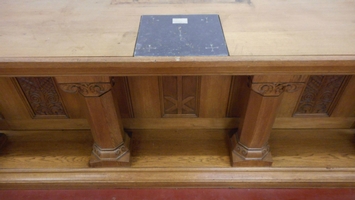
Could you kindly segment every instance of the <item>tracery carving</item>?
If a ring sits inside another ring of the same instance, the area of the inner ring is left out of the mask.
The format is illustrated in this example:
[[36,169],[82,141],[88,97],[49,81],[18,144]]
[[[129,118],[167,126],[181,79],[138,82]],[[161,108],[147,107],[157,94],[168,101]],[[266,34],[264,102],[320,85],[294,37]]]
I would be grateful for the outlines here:
[[341,89],[345,84],[347,76],[338,75],[330,76],[315,75],[310,77],[305,88],[299,102],[295,113],[296,115],[303,114],[324,114],[330,116],[332,108],[332,106],[336,100],[341,94]]
[[79,93],[84,96],[87,97],[95,97],[100,96],[111,90],[112,86],[112,83],[68,83],[66,84],[60,84],[59,87],[64,91],[70,93]]
[[44,116],[53,115],[61,115],[67,116],[66,112],[59,94],[58,93],[54,80],[50,77],[21,77],[16,79],[32,110],[35,116],[36,117],[46,115]]

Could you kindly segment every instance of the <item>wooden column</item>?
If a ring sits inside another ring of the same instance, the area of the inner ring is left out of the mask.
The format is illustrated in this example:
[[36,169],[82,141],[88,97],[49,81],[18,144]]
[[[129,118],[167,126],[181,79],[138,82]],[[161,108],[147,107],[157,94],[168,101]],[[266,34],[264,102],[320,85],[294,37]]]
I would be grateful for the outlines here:
[[[272,162],[272,157],[269,148],[268,142],[277,111],[281,101],[284,92],[294,92],[303,87],[304,80],[302,76],[255,76],[249,78],[247,83],[249,88],[245,95],[248,99],[237,133],[233,134],[230,140],[231,146],[231,152],[232,166],[271,166]],[[289,82],[291,81],[298,81],[296,82]]]
[[88,118],[94,140],[92,155],[89,163],[91,167],[105,167],[126,166],[130,166],[130,137],[124,132],[122,124],[118,105],[111,90],[113,85],[113,83],[109,77],[57,77],[56,79],[60,88],[65,92],[74,93],[80,93],[85,99],[89,114]]

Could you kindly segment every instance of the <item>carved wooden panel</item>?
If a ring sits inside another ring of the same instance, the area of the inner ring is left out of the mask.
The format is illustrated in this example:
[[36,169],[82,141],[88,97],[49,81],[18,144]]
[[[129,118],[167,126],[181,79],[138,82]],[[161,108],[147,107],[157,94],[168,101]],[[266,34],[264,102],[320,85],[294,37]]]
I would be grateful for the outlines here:
[[165,77],[160,77],[160,84],[162,112],[162,117],[198,117],[199,98],[200,88],[200,78],[196,76],[169,76]]
[[27,101],[31,108],[32,113],[34,118],[61,117],[66,117],[68,116],[61,98],[58,92],[56,85],[54,81],[51,77],[21,77],[16,79]]
[[306,86],[300,99],[297,107],[295,111],[294,116],[320,115],[321,116],[330,116],[333,110],[337,103],[337,101],[341,95],[343,90],[346,85],[348,78],[347,76],[339,75],[330,76],[314,75],[315,76],[310,76]]

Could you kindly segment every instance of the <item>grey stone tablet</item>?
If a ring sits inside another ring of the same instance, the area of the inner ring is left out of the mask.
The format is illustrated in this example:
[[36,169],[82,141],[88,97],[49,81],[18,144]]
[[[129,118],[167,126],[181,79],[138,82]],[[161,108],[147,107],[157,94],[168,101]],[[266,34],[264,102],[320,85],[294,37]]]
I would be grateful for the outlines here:
[[134,54],[134,56],[228,56],[228,52],[224,36],[219,17],[218,15],[145,15],[141,17],[141,19]]

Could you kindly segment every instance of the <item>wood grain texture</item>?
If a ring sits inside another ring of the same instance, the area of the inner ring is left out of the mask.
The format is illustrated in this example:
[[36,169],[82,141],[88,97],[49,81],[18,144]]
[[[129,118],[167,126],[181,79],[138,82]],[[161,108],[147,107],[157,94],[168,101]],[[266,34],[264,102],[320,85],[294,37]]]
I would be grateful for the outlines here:
[[86,1],[84,6],[80,3],[67,0],[48,4],[43,0],[35,2],[5,0],[1,2],[0,9],[1,16],[0,31],[0,57],[48,56],[132,56],[137,35],[140,16],[150,14],[169,14],[173,13],[186,14],[207,14],[214,13],[219,14],[230,55],[347,55],[355,53],[355,47],[349,44],[355,44],[354,34],[355,30],[353,25],[355,6],[354,2],[350,0],[324,2],[320,0],[315,0],[311,2],[304,0],[288,2],[277,0],[255,0],[249,4],[245,2],[223,3],[192,3],[170,4],[151,3],[143,4],[111,4],[113,0],[106,0],[98,2],[92,0]]
[[141,130],[139,131],[134,131],[132,153],[132,167],[197,167],[201,166],[208,167],[228,167],[230,166],[229,162],[228,149],[226,142],[227,131],[215,130],[145,130]]
[[[227,131],[221,130],[178,131],[174,130],[155,131],[149,130],[132,131],[142,146],[142,148],[136,147],[133,158],[132,168],[110,168],[104,169],[88,168],[87,163],[91,149],[92,139],[89,131],[5,131],[9,138],[9,144],[0,155],[0,189],[36,189],[83,188],[152,187],[265,187],[269,188],[304,187],[350,187],[355,186],[354,168],[354,130],[346,129],[310,129],[308,130],[273,130],[270,139],[274,162],[272,168],[229,168],[229,160],[220,159],[215,168],[210,164],[219,159],[205,162],[207,158],[228,157],[226,142],[223,138]],[[162,161],[162,167],[158,166],[157,157],[167,155],[174,155],[169,163]],[[181,141],[199,141],[196,146]],[[162,140],[177,146],[163,145]],[[188,149],[195,149],[198,153],[194,154]],[[148,164],[153,167],[141,167]],[[180,144],[187,149],[180,149]],[[209,149],[211,144],[215,149]],[[163,148],[165,151],[156,151]],[[207,142],[205,146],[203,142]]]
[[351,77],[346,87],[343,92],[343,93],[338,102],[332,114],[332,117],[341,117],[339,116],[346,117],[355,117],[355,102],[352,97],[354,97],[355,95],[355,76],[351,76]]
[[134,117],[134,113],[133,111],[131,95],[130,93],[128,79],[127,77],[114,77],[114,83],[115,83],[112,89],[113,91],[114,96],[116,96],[116,98],[115,98],[118,102],[119,107],[120,109],[120,113],[122,118],[132,118]]
[[42,168],[88,168],[89,156],[92,150],[92,144],[93,142],[92,137],[89,131],[21,131],[15,132],[4,132],[8,135],[9,143],[0,154],[0,168],[2,169],[6,168],[19,169]]
[[200,118],[221,118],[226,117],[227,113],[227,109],[231,82],[232,76],[202,76],[201,79],[200,112]]
[[19,92],[17,87],[12,78],[0,78],[0,92],[1,96],[0,101],[0,110],[4,118],[8,120],[27,119],[31,119],[31,114],[27,108],[28,108],[26,103],[24,102],[22,97]]
[[248,90],[249,92],[248,81],[248,76],[233,76],[231,82],[230,94],[229,99],[227,113],[227,117],[241,117],[244,109],[242,109],[246,107],[248,99],[247,92]]
[[95,76],[139,76],[184,75],[261,75],[265,74],[284,75],[294,74],[313,75],[342,75],[344,74],[355,75],[355,56],[230,56],[228,57],[161,57],[65,57],[47,58],[43,57],[31,58],[0,58],[0,77],[13,76],[63,76],[64,73],[67,76],[86,76],[90,75]]
[[135,118],[161,118],[161,108],[160,101],[159,84],[158,77],[129,77],[128,80],[130,91],[132,101],[132,105],[134,113]]
[[[347,167],[351,168],[355,167],[355,143],[354,130],[327,130],[323,129],[307,130],[299,130],[274,130],[270,139],[270,146],[273,153],[274,161],[274,167],[286,167],[290,166],[307,167],[311,166],[314,167],[321,167],[333,168],[334,166],[341,167]],[[282,162],[286,160],[288,162]]]

